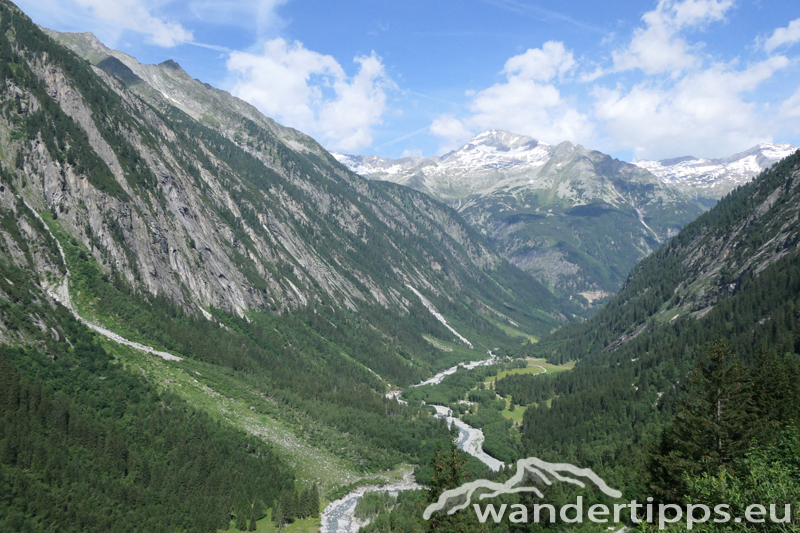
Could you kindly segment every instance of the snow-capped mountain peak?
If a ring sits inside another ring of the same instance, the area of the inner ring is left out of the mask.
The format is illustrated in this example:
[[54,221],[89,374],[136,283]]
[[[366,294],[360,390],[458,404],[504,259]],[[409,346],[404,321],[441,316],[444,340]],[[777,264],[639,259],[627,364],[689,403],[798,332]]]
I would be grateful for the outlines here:
[[478,135],[459,149],[444,156],[440,160],[440,172],[448,172],[464,168],[478,169],[505,168],[518,165],[543,165],[551,155],[551,146],[540,142],[531,137],[500,130],[489,130]]
[[553,157],[554,147],[530,137],[506,131],[493,129],[481,133],[459,148],[442,156],[423,158],[416,157],[392,159],[375,156],[362,156],[333,153],[334,157],[352,171],[363,176],[391,181],[431,192],[442,199],[456,200],[478,192],[503,181],[511,175],[529,171],[543,166]]
[[[616,290],[634,264],[701,212],[700,206],[647,171],[604,154],[567,142],[550,146],[531,137],[496,129],[482,132],[457,149],[440,157],[389,159],[372,156],[350,156],[335,154],[338,160],[366,178],[390,181],[415,188],[457,209],[466,220],[495,243],[510,262],[530,273],[547,285],[572,296],[602,294]],[[611,261],[612,267],[597,269],[598,259],[596,243],[604,242],[604,261]]]
[[721,159],[708,159],[689,156],[657,161],[637,160],[634,164],[651,172],[663,181],[680,189],[691,196],[705,198],[711,201],[717,200],[738,186],[750,181],[762,171],[795,152],[798,148],[790,144],[761,143],[748,150]]

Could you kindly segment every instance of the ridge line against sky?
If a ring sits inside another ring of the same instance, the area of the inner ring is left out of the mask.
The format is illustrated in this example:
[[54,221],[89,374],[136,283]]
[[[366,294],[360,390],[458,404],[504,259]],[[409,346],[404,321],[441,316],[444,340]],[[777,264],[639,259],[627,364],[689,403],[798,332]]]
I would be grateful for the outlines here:
[[552,145],[567,140],[629,160],[684,156],[721,157],[742,151],[760,142],[788,142],[800,146],[800,4],[795,0],[685,0],[619,1],[610,4],[584,0],[561,3],[514,0],[444,0],[434,3],[409,0],[398,5],[358,0],[343,3],[291,0],[220,1],[204,0],[22,0],[16,3],[37,23],[58,31],[91,31],[107,45],[151,64],[174,58],[191,75],[241,97],[281,123],[313,136],[329,149],[350,153],[373,153],[387,157],[440,154],[456,148],[481,131],[494,128],[531,136]]

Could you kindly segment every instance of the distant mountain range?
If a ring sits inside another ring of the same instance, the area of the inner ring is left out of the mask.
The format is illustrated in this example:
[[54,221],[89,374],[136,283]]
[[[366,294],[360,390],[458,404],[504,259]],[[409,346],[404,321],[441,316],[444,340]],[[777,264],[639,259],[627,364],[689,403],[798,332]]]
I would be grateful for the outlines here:
[[390,159],[373,156],[333,155],[353,171],[369,178],[404,184],[450,204],[483,234],[489,237],[501,254],[557,292],[580,300],[585,305],[616,291],[637,261],[654,250],[703,211],[703,206],[677,188],[659,179],[647,170],[568,142],[554,146],[539,142],[533,138],[499,130],[490,130],[479,135],[462,147],[441,157]]
[[657,161],[640,160],[632,163],[653,173],[663,181],[677,188],[706,205],[710,206],[733,189],[750,181],[761,172],[795,152],[798,148],[790,144],[781,144],[763,143],[745,151],[722,159],[707,159],[688,156]]
[[567,142],[552,146],[529,137],[499,130],[483,132],[457,150],[440,157],[391,159],[374,156],[357,156],[334,153],[335,157],[352,171],[369,178],[403,184],[450,204],[496,245],[501,254],[557,292],[581,299],[585,305],[617,290],[633,265],[736,187],[743,184],[797,149],[790,144],[761,144],[749,150],[723,159],[701,159],[689,156],[658,161],[639,161],[629,164]]

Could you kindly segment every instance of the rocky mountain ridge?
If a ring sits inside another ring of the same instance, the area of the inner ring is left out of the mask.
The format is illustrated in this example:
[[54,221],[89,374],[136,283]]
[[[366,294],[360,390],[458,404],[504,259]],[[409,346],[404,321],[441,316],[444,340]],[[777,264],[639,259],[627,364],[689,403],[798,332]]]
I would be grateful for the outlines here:
[[553,289],[564,294],[585,299],[586,305],[597,296],[616,291],[634,263],[655,249],[703,211],[702,207],[676,188],[664,183],[648,171],[569,142],[551,146],[529,137],[492,129],[479,135],[459,149],[440,157],[391,160],[372,156],[333,155],[353,171],[370,178],[400,183],[422,191],[453,206],[477,229],[492,241],[503,256]]
[[633,164],[650,171],[666,183],[674,186],[690,196],[710,206],[738,186],[747,183],[764,170],[795,152],[798,148],[790,144],[761,143],[750,149],[725,158],[709,159],[688,156],[656,161],[641,160],[632,162]]
[[281,125],[263,114],[250,104],[223,91],[190,76],[174,60],[167,60],[157,65],[143,64],[130,55],[107,47],[90,32],[79,33],[59,32],[40,27],[43,32],[98,68],[120,79],[129,90],[153,105],[160,107],[174,106],[200,122],[221,131],[228,137],[248,138],[249,122],[269,131],[280,138],[288,146],[299,151],[311,151],[321,155],[323,149],[312,139],[298,131]]

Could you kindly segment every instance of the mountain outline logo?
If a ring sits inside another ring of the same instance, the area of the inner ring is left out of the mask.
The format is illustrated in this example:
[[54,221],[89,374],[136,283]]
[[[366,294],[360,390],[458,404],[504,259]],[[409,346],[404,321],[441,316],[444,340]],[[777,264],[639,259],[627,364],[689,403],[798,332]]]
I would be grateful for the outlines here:
[[434,512],[444,510],[449,503],[465,498],[462,503],[458,503],[448,510],[446,514],[451,515],[468,507],[475,492],[479,489],[488,489],[477,497],[482,500],[496,497],[505,494],[528,492],[535,494],[538,498],[544,498],[544,494],[535,486],[522,484],[528,475],[540,479],[545,485],[550,486],[553,482],[550,477],[557,481],[569,483],[585,488],[587,484],[577,478],[585,478],[592,482],[606,495],[613,498],[622,498],[622,492],[612,488],[589,468],[581,468],[568,463],[550,463],[535,457],[517,460],[517,473],[504,483],[499,483],[483,479],[466,483],[457,488],[448,490],[442,493],[436,502],[429,505],[423,513],[423,518],[428,521]]

